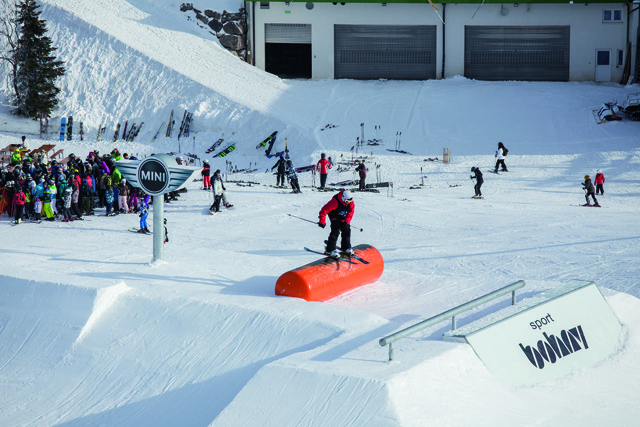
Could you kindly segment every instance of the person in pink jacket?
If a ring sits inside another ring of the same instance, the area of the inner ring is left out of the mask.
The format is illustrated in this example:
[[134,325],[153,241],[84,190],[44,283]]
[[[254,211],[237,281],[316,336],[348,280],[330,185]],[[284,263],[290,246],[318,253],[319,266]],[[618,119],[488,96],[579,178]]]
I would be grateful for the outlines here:
[[331,164],[326,158],[325,153],[321,153],[321,158],[318,162],[316,166],[316,172],[320,171],[320,185],[319,189],[324,190],[328,174],[328,170],[331,169]]
[[594,183],[596,187],[596,195],[600,194],[604,195],[604,192],[603,185],[605,181],[605,178],[601,170],[597,170],[597,174],[596,174]]

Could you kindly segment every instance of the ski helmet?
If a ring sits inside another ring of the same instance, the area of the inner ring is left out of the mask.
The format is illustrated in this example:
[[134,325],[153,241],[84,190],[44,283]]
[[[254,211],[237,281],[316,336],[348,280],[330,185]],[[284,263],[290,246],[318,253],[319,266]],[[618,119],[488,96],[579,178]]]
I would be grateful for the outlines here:
[[346,203],[348,203],[352,202],[353,198],[352,194],[350,190],[344,190],[342,196],[342,201]]
[[584,178],[585,180],[590,179],[590,175],[585,175]]
[[325,153],[321,153],[321,157],[323,160],[326,156]]
[[597,172],[598,174],[602,173],[600,169],[598,169]]
[[203,160],[203,165],[209,165],[209,161],[207,160]]
[[477,168],[474,166],[472,168],[471,166],[471,171],[474,172],[475,172]]

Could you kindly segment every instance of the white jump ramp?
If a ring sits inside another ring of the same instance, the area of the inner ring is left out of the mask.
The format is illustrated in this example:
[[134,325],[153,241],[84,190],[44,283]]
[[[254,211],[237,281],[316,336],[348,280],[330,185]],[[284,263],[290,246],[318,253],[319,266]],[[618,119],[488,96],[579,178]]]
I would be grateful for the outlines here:
[[532,385],[562,377],[577,369],[594,365],[616,351],[622,326],[594,282],[573,280],[558,287],[551,289],[464,326],[444,334],[443,340],[468,342],[490,372],[503,383],[514,385]]

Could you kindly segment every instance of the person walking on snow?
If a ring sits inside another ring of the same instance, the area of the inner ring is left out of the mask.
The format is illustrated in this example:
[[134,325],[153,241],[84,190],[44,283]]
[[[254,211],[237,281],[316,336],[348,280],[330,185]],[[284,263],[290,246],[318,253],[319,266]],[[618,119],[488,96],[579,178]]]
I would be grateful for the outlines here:
[[280,154],[277,162],[271,169],[272,172],[274,168],[277,168],[277,180],[276,182],[278,187],[284,187],[285,183],[285,177],[286,163],[284,158],[282,154]]
[[508,149],[505,148],[502,142],[498,142],[498,149],[496,152],[495,156],[497,159],[494,172],[497,173],[498,171],[498,167],[500,166],[502,167],[501,171],[508,172],[504,159],[508,152]]
[[597,175],[596,173],[594,184],[595,182],[596,192],[594,193],[604,195],[604,192],[603,185],[605,181],[605,178],[601,170],[597,170]]
[[220,201],[222,201],[224,207],[229,209],[234,206],[227,202],[225,193],[226,189],[222,181],[220,171],[219,169],[214,173],[212,185],[214,198],[214,202],[210,208],[210,212],[219,212]]
[[476,194],[472,197],[475,198],[482,198],[482,194],[480,189],[483,183],[483,175],[479,168],[474,166],[475,167],[471,167],[471,171],[476,175],[472,175],[471,174],[470,179],[476,179],[476,183],[474,187],[475,193]]
[[[586,181],[582,183],[583,188],[586,192],[585,196],[586,200],[586,204],[583,206],[589,206],[600,207],[600,206],[595,196],[595,189],[592,183],[589,175],[584,175],[585,180]],[[594,204],[592,205],[589,198],[590,196],[593,197]]]
[[365,160],[362,160],[360,164],[357,166],[355,170],[359,173],[359,190],[361,191],[365,191],[366,187],[365,181],[366,179],[366,171]]
[[319,220],[318,225],[322,228],[326,228],[326,217],[328,216],[331,222],[331,231],[325,249],[325,253],[333,257],[340,257],[336,247],[338,237],[341,233],[341,250],[349,255],[353,255],[350,239],[351,233],[351,228],[350,223],[354,213],[355,207],[352,195],[349,190],[342,190],[337,194],[326,204],[322,208],[319,213]]
[[324,190],[328,174],[328,170],[331,169],[331,164],[326,158],[325,153],[321,153],[321,158],[318,162],[315,168],[316,172],[320,171],[320,185],[319,189]]

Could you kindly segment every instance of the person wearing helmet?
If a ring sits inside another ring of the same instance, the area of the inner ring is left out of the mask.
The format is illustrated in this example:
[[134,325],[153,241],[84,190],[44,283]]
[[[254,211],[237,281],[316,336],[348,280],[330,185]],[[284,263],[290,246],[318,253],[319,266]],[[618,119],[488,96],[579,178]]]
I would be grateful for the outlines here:
[[234,207],[228,202],[225,194],[226,188],[225,188],[221,178],[221,173],[219,169],[213,174],[212,190],[213,188],[214,201],[209,210],[212,214],[220,211],[220,202],[222,202],[224,207],[228,209]]
[[471,174],[470,179],[476,179],[476,183],[474,187],[475,193],[475,195],[471,198],[481,199],[482,197],[483,199],[482,194],[480,189],[483,183],[483,175],[479,168],[475,166],[474,165],[471,169],[471,170],[476,175],[472,175]]
[[62,213],[64,217],[63,222],[69,222],[73,220],[71,215],[72,193],[72,189],[67,187],[64,191],[62,197],[63,202],[62,207]]
[[121,183],[118,186],[118,205],[120,213],[130,213],[129,207],[127,203],[129,199],[130,193],[130,188],[127,183],[126,179],[122,179]]
[[[600,207],[600,206],[595,196],[595,189],[594,185],[593,185],[589,175],[584,175],[585,182],[582,183],[583,189],[586,193],[585,192],[586,204],[582,206],[589,206]],[[589,198],[590,196],[593,197],[594,204],[592,205]]]
[[596,193],[594,194],[599,194],[604,195],[604,192],[603,185],[605,181],[605,178],[602,172],[598,169],[596,174],[594,183],[596,188]]
[[296,170],[293,165],[291,160],[287,160],[286,164],[287,166],[286,173],[288,177],[293,193],[301,193],[301,192],[297,176]]
[[275,168],[277,168],[277,173],[276,186],[279,187],[284,187],[285,182],[284,175],[285,177],[286,166],[286,162],[283,155],[281,153],[278,160],[275,165],[271,168],[271,172]]
[[15,218],[15,224],[21,224],[23,219],[24,214],[24,210],[26,202],[26,196],[21,187],[22,186],[17,186],[13,199]]
[[16,166],[21,164],[22,160],[21,155],[19,149],[16,149],[12,155],[11,158],[11,165]]
[[204,190],[210,190],[211,188],[210,173],[210,165],[208,161],[204,159],[203,164],[203,168],[201,172],[201,174],[203,177],[203,182]]
[[326,158],[325,153],[321,153],[321,158],[318,162],[316,166],[316,172],[320,171],[320,185],[319,189],[324,190],[328,174],[328,170],[331,169],[331,164]]
[[326,204],[322,208],[319,213],[319,227],[325,228],[326,224],[326,216],[328,216],[331,222],[331,229],[329,237],[326,243],[325,253],[330,256],[338,258],[339,254],[336,248],[337,238],[341,233],[341,250],[349,255],[353,255],[350,239],[351,233],[351,228],[350,223],[353,216],[355,207],[352,194],[349,190],[342,190],[337,194]]

